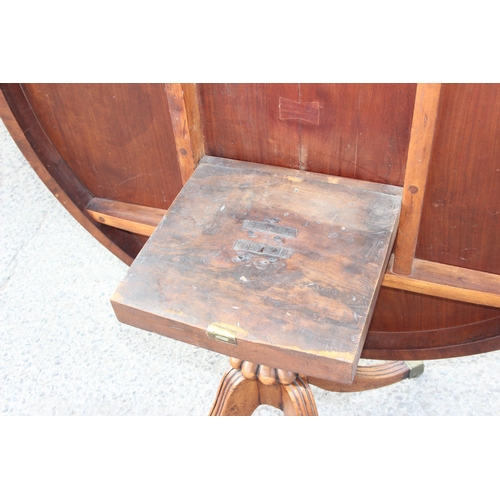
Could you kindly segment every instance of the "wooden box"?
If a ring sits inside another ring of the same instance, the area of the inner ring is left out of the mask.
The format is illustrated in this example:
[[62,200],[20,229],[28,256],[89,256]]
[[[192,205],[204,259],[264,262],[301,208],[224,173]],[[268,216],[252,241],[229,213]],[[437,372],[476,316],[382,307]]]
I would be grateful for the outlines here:
[[397,228],[401,202],[401,188],[345,178],[212,157],[204,157],[136,259],[112,298],[113,308],[121,322],[241,359],[337,382],[350,383],[353,379]]

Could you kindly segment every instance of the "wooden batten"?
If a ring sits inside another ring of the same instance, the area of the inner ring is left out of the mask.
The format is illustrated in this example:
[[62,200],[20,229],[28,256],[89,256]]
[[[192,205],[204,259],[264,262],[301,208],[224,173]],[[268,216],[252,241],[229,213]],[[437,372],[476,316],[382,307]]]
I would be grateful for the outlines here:
[[179,164],[182,182],[185,184],[192,174],[200,159],[204,154],[203,139],[201,131],[201,126],[198,103],[194,84],[165,84],[166,91],[175,142],[176,152]]
[[148,207],[106,199],[98,198],[93,198],[87,206],[86,211],[96,222],[106,225],[125,230],[140,235],[150,236],[161,220],[165,213],[165,210]]
[[500,275],[472,270],[414,258],[412,273],[406,277],[393,272],[392,259],[384,278],[383,286],[444,298],[476,304],[496,307],[500,307]]
[[193,83],[188,83],[186,84],[181,84],[182,88],[185,107],[193,157],[194,166],[196,166],[205,154],[204,139],[203,135],[198,94],[197,85]]
[[405,178],[401,216],[395,248],[394,273],[408,276],[411,272],[420,224],[428,171],[435,131],[441,88],[441,84],[419,84],[417,87]]

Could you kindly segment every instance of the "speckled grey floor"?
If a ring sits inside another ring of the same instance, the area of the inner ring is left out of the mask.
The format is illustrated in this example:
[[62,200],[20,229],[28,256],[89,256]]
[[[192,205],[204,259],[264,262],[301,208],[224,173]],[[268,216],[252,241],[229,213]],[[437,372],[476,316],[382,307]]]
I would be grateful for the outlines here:
[[[224,356],[120,324],[115,318],[109,299],[128,267],[106,250],[71,217],[36,176],[0,121],[0,210],[1,224],[0,279],[0,415],[206,415],[211,406],[220,378],[229,366]],[[319,413],[324,416],[391,415],[500,415],[500,351],[471,357],[426,362],[426,371],[422,377],[374,391],[349,394],[329,393],[313,387]],[[278,410],[262,406],[255,415],[281,415]]]

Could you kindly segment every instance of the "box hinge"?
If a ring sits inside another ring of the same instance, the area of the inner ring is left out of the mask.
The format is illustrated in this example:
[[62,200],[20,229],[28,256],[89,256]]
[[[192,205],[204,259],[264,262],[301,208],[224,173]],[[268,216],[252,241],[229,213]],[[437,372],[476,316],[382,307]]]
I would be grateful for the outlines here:
[[211,323],[207,329],[207,335],[211,338],[223,342],[236,345],[237,343],[236,335],[236,331],[230,329],[226,326],[222,326],[216,323]]

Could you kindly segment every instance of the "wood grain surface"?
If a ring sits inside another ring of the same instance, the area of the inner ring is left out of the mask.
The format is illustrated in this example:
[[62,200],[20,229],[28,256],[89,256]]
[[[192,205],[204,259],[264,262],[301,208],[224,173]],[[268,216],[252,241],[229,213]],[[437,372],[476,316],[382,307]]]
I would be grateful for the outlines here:
[[201,119],[198,96],[197,85],[193,83],[187,83],[185,84],[181,84],[188,127],[193,157],[194,166],[198,165],[199,161],[205,154],[205,150]]
[[420,224],[428,172],[435,132],[441,88],[441,84],[418,84],[417,89],[412,124],[408,157],[405,174],[401,219],[395,248],[393,269],[395,273],[406,275],[410,274],[413,262]]
[[281,97],[294,102],[298,101],[298,86],[294,84],[198,84],[199,104],[205,142],[205,153],[209,155],[297,169],[300,168],[299,145],[299,126],[297,120],[279,120],[279,102]]
[[500,275],[488,273],[432,262],[414,259],[411,275],[403,276],[396,273],[392,270],[393,261],[391,261],[384,277],[383,286],[406,290],[436,297],[441,297],[470,303],[496,307],[500,307]]
[[[405,362],[395,361],[369,366],[358,366],[354,380],[352,384],[341,384],[334,382],[322,380],[311,377],[307,377],[308,383],[316,386],[328,391],[339,392],[360,392],[379,388],[394,384],[410,377],[411,369]],[[420,369],[423,372],[423,363]]]
[[160,222],[165,214],[164,210],[99,198],[94,197],[87,206],[86,210],[93,219],[99,223],[122,229],[137,234],[143,235],[149,237]]
[[408,148],[409,134],[415,95],[415,85],[369,84],[301,84],[299,88],[299,99],[304,102],[319,102],[320,116],[318,127],[306,122],[300,122],[300,139],[301,161],[304,169],[311,171],[387,184],[402,186],[403,182]]
[[166,91],[162,85],[146,84],[30,84],[22,86],[36,116],[41,123],[47,136],[74,173],[94,196],[159,208],[168,208],[183,185],[178,163]]
[[417,258],[500,275],[500,86],[496,84],[443,84],[438,126],[429,172],[428,186],[425,198],[416,253]]
[[283,411],[286,416],[317,416],[318,412],[313,394],[307,382],[299,377],[293,383],[286,385],[275,384],[271,385],[262,384],[259,380],[248,379],[237,369],[232,368],[224,375],[219,386],[216,397],[211,410],[208,416],[250,416],[259,405],[267,405],[275,407]]
[[51,192],[81,225],[88,231],[106,248],[112,252],[125,263],[130,264],[144,244],[136,235],[124,232],[111,227],[95,223],[85,212],[85,208],[92,199],[92,194],[78,178],[50,141],[26,98],[22,88],[19,84],[0,84],[0,116],[21,151],[37,174]]
[[[169,108],[176,153],[179,166],[182,183],[185,184],[194,171],[199,160],[197,156],[197,147],[191,137],[191,128],[188,122],[188,113],[182,85],[177,83],[167,83],[165,87]],[[191,118],[194,119],[194,114],[198,111],[195,103],[191,102],[192,107]]]
[[[500,349],[499,328],[500,321],[497,316],[490,319],[467,324],[463,323],[457,326],[443,327],[424,330],[398,331],[379,331],[372,329],[367,337],[363,351],[362,357],[367,359],[390,360],[422,360],[439,359],[472,355],[484,353]],[[434,307],[433,311],[439,311],[439,307]],[[447,302],[442,298],[440,302]],[[461,311],[467,307],[457,309]],[[440,299],[432,299],[436,302]]]
[[[414,292],[421,294],[464,302],[495,307],[500,307],[500,275],[472,270],[418,259],[414,259],[412,271],[408,276],[393,272],[394,254],[386,271],[382,285],[386,287]],[[98,222],[146,236],[150,236],[161,221],[166,212],[158,209],[97,198],[93,198],[87,207],[87,212]]]
[[[283,369],[347,383],[352,382],[397,227],[401,198],[401,188],[305,172],[292,173],[286,169],[205,156],[131,268],[112,300],[120,321],[190,342],[197,336],[196,344],[239,358]],[[228,345],[208,337],[206,331],[213,323],[235,331],[236,345]],[[145,320],[138,322],[138,309]],[[158,330],[158,324],[164,321],[165,326]]]
[[327,84],[198,84],[202,121],[204,128],[206,153],[210,155],[257,162],[402,186],[404,174],[415,90],[415,85]]

